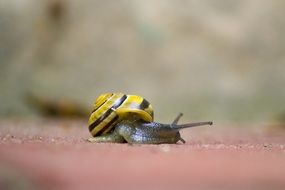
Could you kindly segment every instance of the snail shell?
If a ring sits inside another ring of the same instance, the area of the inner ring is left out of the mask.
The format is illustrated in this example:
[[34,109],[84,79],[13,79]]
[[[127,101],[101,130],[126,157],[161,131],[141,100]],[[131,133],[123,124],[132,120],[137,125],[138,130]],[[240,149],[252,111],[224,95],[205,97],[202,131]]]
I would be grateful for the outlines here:
[[106,93],[99,96],[95,102],[93,108],[88,124],[89,124],[89,130],[94,137],[102,135],[107,133],[113,129],[116,124],[123,120],[128,120],[132,121],[139,120],[143,120],[149,122],[153,122],[153,109],[149,102],[141,96],[133,95],[128,95],[121,93]]

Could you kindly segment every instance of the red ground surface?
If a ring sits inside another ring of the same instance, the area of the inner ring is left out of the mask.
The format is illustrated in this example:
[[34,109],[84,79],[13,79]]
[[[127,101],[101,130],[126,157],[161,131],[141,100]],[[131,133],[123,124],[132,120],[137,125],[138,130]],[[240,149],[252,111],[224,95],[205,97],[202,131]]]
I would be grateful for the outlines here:
[[188,143],[173,145],[138,145],[116,144],[92,144],[85,141],[89,134],[85,123],[76,121],[62,121],[38,120],[33,122],[27,121],[0,121],[0,189],[106,189],[229,189],[285,189],[285,132],[271,132],[242,129],[230,126],[221,126],[217,124],[212,127],[206,127],[184,130],[181,134]]

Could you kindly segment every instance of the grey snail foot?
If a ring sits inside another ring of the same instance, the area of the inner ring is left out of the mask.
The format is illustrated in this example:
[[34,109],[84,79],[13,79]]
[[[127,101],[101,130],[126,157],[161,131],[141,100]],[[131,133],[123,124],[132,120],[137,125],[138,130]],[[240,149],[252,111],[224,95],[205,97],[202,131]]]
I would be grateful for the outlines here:
[[100,136],[95,137],[91,137],[86,140],[93,143],[123,143],[125,142],[124,138],[116,133],[113,132],[113,133],[108,134]]
[[115,131],[114,132],[118,134],[124,138],[127,143],[132,144],[174,144],[180,140],[183,142],[185,142],[180,136],[180,132],[172,130],[168,124],[169,127],[165,126],[158,126],[155,128],[151,125],[149,125],[154,123],[143,123],[124,121],[126,122],[122,122],[115,127]]

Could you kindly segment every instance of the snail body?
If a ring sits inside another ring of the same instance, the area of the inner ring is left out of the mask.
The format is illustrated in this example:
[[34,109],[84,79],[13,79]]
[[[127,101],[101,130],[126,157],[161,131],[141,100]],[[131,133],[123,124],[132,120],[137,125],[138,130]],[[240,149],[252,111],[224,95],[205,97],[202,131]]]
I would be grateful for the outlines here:
[[133,95],[128,95],[121,93],[107,93],[99,96],[95,102],[89,121],[89,130],[93,137],[89,138],[88,141],[93,142],[129,143],[132,144],[161,144],[165,143],[169,144],[173,144],[179,141],[186,142],[181,137],[179,131],[184,128],[206,125],[212,125],[212,122],[202,122],[185,124],[179,125],[177,124],[182,115],[181,112],[171,124],[166,124],[158,123],[153,121],[154,114],[153,109],[149,102],[141,96]]

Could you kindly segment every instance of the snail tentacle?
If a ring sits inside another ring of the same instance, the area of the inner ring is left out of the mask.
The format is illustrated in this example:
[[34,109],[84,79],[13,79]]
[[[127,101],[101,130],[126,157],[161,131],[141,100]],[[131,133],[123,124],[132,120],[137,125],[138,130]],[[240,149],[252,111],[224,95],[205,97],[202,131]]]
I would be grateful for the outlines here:
[[183,113],[179,113],[172,123],[172,125],[177,125],[178,123],[178,122],[183,115]]

